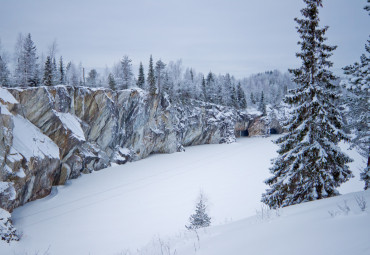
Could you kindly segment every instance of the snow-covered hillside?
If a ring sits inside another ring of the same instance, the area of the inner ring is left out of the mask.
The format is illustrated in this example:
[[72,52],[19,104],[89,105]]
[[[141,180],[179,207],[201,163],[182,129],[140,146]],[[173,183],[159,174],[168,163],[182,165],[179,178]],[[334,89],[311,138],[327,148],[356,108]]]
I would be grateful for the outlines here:
[[[194,240],[191,233],[187,233],[187,237],[179,239],[173,237],[181,233],[182,238],[189,216],[193,213],[195,202],[200,190],[208,196],[209,204],[209,214],[215,227],[208,230],[206,234],[201,234],[200,249],[198,254],[215,254],[212,246],[218,249],[219,254],[263,254],[256,248],[265,249],[266,254],[275,247],[279,249],[292,247],[291,241],[300,244],[304,244],[317,254],[331,254],[331,248],[335,244],[344,249],[337,249],[343,252],[354,245],[360,247],[355,251],[367,251],[360,236],[370,233],[364,228],[370,224],[369,209],[364,213],[360,212],[351,195],[305,204],[282,210],[280,217],[256,221],[256,210],[261,210],[260,198],[266,187],[262,181],[269,176],[270,159],[276,156],[276,146],[270,141],[277,137],[267,138],[256,137],[239,139],[235,144],[205,145],[186,148],[186,152],[166,155],[153,155],[146,159],[120,166],[113,167],[67,182],[66,186],[54,187],[51,195],[43,199],[32,202],[15,209],[12,216],[16,227],[23,232],[22,241],[9,244],[2,242],[0,246],[0,254],[31,254],[49,251],[51,255],[66,254],[125,254],[126,249],[133,251],[150,247],[151,240],[166,241],[168,237],[172,237],[171,248],[177,247],[177,254],[194,254]],[[348,152],[356,161],[350,165],[356,177],[339,189],[343,193],[363,190],[363,183],[358,180],[358,173],[364,163],[355,151]],[[333,218],[327,212],[339,210],[336,204],[342,204],[346,199],[351,209],[348,216],[339,214]],[[356,243],[344,243],[342,239],[349,235],[359,235],[348,241]],[[151,254],[161,254],[160,250],[150,248]],[[328,242],[321,238],[325,235],[333,235]],[[369,192],[363,195],[370,204]],[[247,246],[251,249],[249,253],[243,251]],[[333,237],[341,236],[338,242]],[[343,230],[348,230],[348,234],[342,234]],[[234,251],[229,246],[235,246]]]
[[370,191],[346,194],[342,196],[301,204],[284,208],[277,211],[270,211],[265,208],[258,211],[256,216],[250,217],[242,220],[219,226],[198,231],[199,240],[194,232],[184,232],[176,237],[160,240],[155,239],[136,254],[161,254],[161,249],[171,254],[184,255],[198,254],[207,255],[220,255],[231,254],[236,255],[253,254],[266,255],[275,254],[294,255],[298,254],[303,255],[325,255],[329,254],[342,255],[354,254],[359,255],[370,255],[370,244],[369,240],[370,234],[370,211],[368,203],[366,210],[362,212],[361,201],[370,201]]

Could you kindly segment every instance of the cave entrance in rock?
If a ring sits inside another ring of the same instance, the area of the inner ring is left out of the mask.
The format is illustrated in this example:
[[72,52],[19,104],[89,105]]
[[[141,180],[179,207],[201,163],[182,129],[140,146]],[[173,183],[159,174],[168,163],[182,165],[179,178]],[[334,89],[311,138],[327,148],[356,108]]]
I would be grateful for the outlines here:
[[248,129],[247,129],[240,131],[240,137],[248,137],[249,135]]
[[270,130],[270,134],[278,134],[278,132],[275,128],[271,128]]

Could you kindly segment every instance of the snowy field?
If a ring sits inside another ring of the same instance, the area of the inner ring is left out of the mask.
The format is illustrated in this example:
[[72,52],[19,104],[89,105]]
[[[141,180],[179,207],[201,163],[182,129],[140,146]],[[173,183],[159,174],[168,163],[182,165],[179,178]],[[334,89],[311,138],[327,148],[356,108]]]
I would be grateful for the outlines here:
[[[177,246],[177,254],[222,254],[281,254],[273,252],[275,246],[278,250],[290,246],[290,242],[307,239],[304,243],[316,254],[338,254],[330,252],[330,248],[335,240],[327,243],[326,247],[314,246],[326,235],[337,234],[347,230],[365,229],[364,222],[370,225],[369,208],[363,213],[356,206],[353,194],[282,209],[278,217],[274,211],[267,217],[256,216],[256,210],[261,211],[260,197],[266,188],[263,182],[269,175],[270,158],[275,158],[277,146],[270,141],[277,137],[264,138],[257,137],[240,139],[234,144],[206,145],[185,148],[187,152],[152,156],[146,159],[110,168],[84,176],[70,182],[65,186],[55,187],[51,195],[45,198],[16,209],[12,215],[16,228],[23,232],[22,241],[9,244],[0,243],[0,255],[43,254],[47,251],[50,255],[69,254],[90,255],[109,254],[125,254],[126,249],[133,251],[146,246],[148,250],[147,254],[162,254],[151,245],[151,240],[172,240],[167,247],[172,247],[171,254]],[[195,201],[201,189],[207,195],[209,202],[209,214],[212,218],[212,227],[205,233],[200,233],[200,243],[196,243],[193,234],[184,232],[189,217],[194,211]],[[340,192],[344,194],[363,190],[363,182],[359,182],[359,170],[364,166],[364,162],[355,151],[348,151],[349,155],[356,160],[350,166],[356,177],[341,187]],[[370,245],[364,247],[360,238],[352,237],[351,241],[367,253],[349,253],[342,241],[338,241],[338,251],[344,251],[340,254],[370,254]],[[337,204],[343,203],[346,198],[352,210],[347,216],[338,213],[333,217],[329,215],[328,210],[339,211]],[[312,222],[317,222],[317,226],[327,226],[326,231],[316,231]],[[370,205],[370,192],[360,192],[365,197]],[[301,223],[307,226],[308,230],[297,229]],[[292,252],[287,254],[300,254],[294,245]],[[242,246],[248,246],[251,253],[246,253],[246,248]],[[365,234],[370,238],[370,231],[358,234]],[[322,247],[327,253],[320,253]],[[343,238],[353,233],[349,231]]]

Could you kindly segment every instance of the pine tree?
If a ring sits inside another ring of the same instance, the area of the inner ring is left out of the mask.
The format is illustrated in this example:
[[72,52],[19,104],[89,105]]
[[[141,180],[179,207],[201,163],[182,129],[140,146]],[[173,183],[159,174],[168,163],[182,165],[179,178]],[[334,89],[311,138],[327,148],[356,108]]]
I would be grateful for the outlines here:
[[213,75],[212,72],[209,72],[207,76],[206,83],[207,98],[207,102],[214,103],[215,103],[216,100],[214,90],[215,92],[215,80]]
[[132,87],[131,86],[133,79],[132,65],[131,63],[132,61],[126,54],[121,61],[122,73],[123,88],[121,89],[126,89],[130,87]]
[[59,72],[57,66],[56,59],[54,58],[56,57],[52,58],[52,64],[53,80],[53,85],[58,85],[59,83],[60,78],[59,77]]
[[237,97],[238,105],[240,109],[246,109],[247,107],[247,102],[245,96],[245,94],[241,86],[241,85],[240,81],[237,86]]
[[206,87],[206,82],[204,76],[202,76],[202,85],[201,83],[202,88],[201,86],[203,96],[203,100],[206,102],[208,99]]
[[66,80],[65,82],[65,71],[63,61],[62,55],[60,58],[59,65],[59,71],[60,81],[59,79],[60,84],[65,84]]
[[144,70],[142,63],[143,62],[140,62],[139,73],[137,82],[137,86],[142,89],[144,89],[145,85],[145,81]]
[[[350,93],[350,98],[348,104],[350,108],[349,114],[351,118],[352,125],[349,127],[354,130],[354,136],[352,140],[353,145],[359,149],[361,155],[367,158],[367,165],[359,177],[365,182],[365,190],[370,188],[370,133],[369,129],[370,125],[370,106],[369,102],[370,94],[370,69],[369,65],[370,59],[370,39],[365,46],[366,53],[360,57],[360,61],[344,68],[344,72],[349,78],[347,83],[346,81],[346,87]],[[365,10],[370,11],[370,5],[366,5]],[[370,3],[370,0],[367,1]]]
[[238,109],[239,107],[238,97],[237,92],[235,88],[236,87],[232,85],[230,95],[230,104],[229,106],[233,107]]
[[92,87],[96,87],[97,86],[97,82],[98,74],[96,70],[94,69],[92,69],[88,74],[87,81],[88,85]]
[[47,56],[47,57],[44,68],[43,83],[46,86],[52,86],[53,84],[53,73],[51,60],[50,56]]
[[253,93],[254,92],[251,92],[250,97],[251,102],[254,106],[256,103],[255,99]]
[[159,93],[161,93],[161,83],[163,79],[163,71],[166,65],[160,60],[159,59],[156,63],[155,70],[155,77],[157,82],[158,92]]
[[264,97],[264,93],[262,90],[261,95],[260,102],[258,110],[262,112],[262,116],[266,116],[267,114],[265,101]]
[[152,54],[150,57],[148,73],[147,80],[147,82],[149,86],[149,91],[151,95],[155,95],[157,89],[155,83],[155,78],[153,64]]
[[339,141],[349,139],[342,130],[342,121],[340,113],[336,109],[335,104],[339,97],[335,94],[335,86],[332,81],[336,78],[328,69],[333,65],[328,59],[337,46],[329,46],[324,44],[326,39],[324,35],[329,27],[319,28],[319,9],[322,5],[322,0],[304,0],[306,7],[300,11],[305,18],[295,20],[299,25],[297,29],[301,39],[299,43],[302,52],[296,54],[303,62],[301,68],[290,70],[293,75],[293,80],[299,87],[290,91],[291,94],[286,96],[284,101],[293,106],[291,118],[284,124],[289,133],[275,141],[280,145],[279,155],[274,161],[274,165],[270,170],[273,175],[264,182],[270,186],[262,196],[262,201],[272,208],[287,206],[304,202],[338,195],[337,187],[351,178],[352,174],[347,165],[352,160],[343,153],[337,145]]
[[18,57],[16,72],[17,81],[16,82],[18,86],[37,86],[38,79],[38,75],[37,68],[38,70],[37,62],[36,47],[33,41],[32,42],[31,34],[28,34],[26,38],[21,38],[22,48],[18,50],[20,50],[20,54]]
[[206,212],[207,207],[206,204],[206,200],[205,196],[201,193],[198,200],[199,200],[196,206],[195,214],[192,214],[189,219],[190,223],[190,225],[188,226],[184,226],[189,230],[194,230],[210,226],[211,222],[211,219]]
[[173,86],[173,84],[170,79],[168,72],[165,72],[163,82],[163,91],[168,94],[171,99],[173,99],[174,95]]
[[114,78],[112,74],[113,73],[109,73],[108,78],[108,85],[111,90],[115,91],[116,89],[116,83]]
[[1,56],[0,57],[0,86],[7,87],[9,86],[9,77],[10,73],[7,67],[7,65],[5,61],[3,60]]

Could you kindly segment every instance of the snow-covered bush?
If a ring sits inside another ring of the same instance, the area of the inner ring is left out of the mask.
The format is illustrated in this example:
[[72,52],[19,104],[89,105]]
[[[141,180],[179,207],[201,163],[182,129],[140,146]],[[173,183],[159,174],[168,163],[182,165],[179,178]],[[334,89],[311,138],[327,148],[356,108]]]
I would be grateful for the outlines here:
[[19,241],[19,239],[20,239],[18,234],[10,219],[10,213],[0,208],[0,234],[1,240],[3,240],[9,243],[9,242],[14,241]]
[[355,198],[356,202],[361,210],[361,211],[365,211],[367,207],[367,205],[366,201],[364,197],[359,195],[355,195]]

